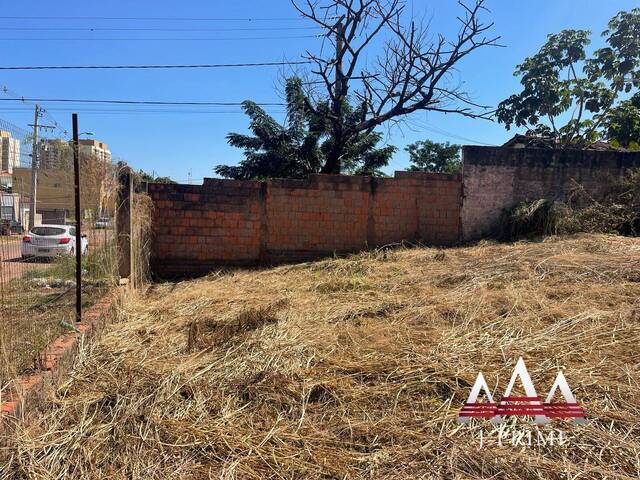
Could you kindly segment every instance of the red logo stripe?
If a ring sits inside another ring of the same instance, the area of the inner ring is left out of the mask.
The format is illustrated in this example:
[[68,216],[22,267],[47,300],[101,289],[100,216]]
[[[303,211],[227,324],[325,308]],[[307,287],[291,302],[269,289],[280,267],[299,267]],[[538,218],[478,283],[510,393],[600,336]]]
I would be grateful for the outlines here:
[[497,414],[502,415],[525,416],[544,415],[546,415],[545,414],[544,410],[526,410],[522,409],[524,410],[514,410],[506,411],[498,410]]
[[545,411],[546,410],[553,411],[581,411],[584,410],[580,407],[550,407],[544,406]]
[[508,410],[513,409],[538,409],[542,410],[544,406],[540,405],[516,404],[508,404],[506,405],[502,405],[498,406],[498,409]]
[[545,416],[551,418],[585,418],[585,417],[584,413],[565,414],[559,413],[546,413]]

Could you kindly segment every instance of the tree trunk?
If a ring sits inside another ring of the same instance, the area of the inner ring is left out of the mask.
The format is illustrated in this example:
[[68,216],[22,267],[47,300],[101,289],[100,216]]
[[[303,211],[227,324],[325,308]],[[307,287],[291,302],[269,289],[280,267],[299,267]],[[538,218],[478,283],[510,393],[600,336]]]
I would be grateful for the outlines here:
[[334,143],[327,157],[326,162],[320,173],[331,174],[341,174],[341,159],[344,147],[344,139],[342,122],[344,121],[342,112],[343,102],[347,94],[347,87],[342,67],[342,60],[344,53],[344,26],[341,18],[336,25],[336,51],[335,80],[333,85],[334,95],[332,105],[332,111],[334,119],[333,130],[333,135]]
[[333,145],[327,155],[325,163],[321,170],[321,173],[326,174],[341,174],[341,159],[343,152],[343,148],[344,144],[342,134],[334,134],[335,141]]

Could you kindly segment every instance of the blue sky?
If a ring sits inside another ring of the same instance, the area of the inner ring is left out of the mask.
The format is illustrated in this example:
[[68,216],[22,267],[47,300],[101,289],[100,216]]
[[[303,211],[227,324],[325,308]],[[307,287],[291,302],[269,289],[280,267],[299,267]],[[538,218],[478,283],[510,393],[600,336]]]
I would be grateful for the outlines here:
[[[262,62],[299,59],[306,49],[315,50],[320,43],[318,38],[298,38],[315,32],[298,28],[312,26],[299,18],[288,0],[238,0],[234,2],[195,0],[181,3],[178,10],[175,2],[140,0],[134,2],[118,0],[108,2],[50,1],[13,2],[3,4],[1,16],[38,16],[268,18],[272,20],[236,21],[92,20],[0,19],[0,65],[166,64]],[[95,138],[107,143],[115,156],[121,157],[135,167],[184,181],[190,176],[196,182],[213,174],[212,168],[220,163],[233,164],[242,159],[242,152],[227,145],[224,137],[229,131],[246,132],[248,120],[236,107],[208,107],[204,110],[215,113],[139,112],[140,108],[124,113],[117,107],[98,107],[119,112],[88,112],[89,106],[80,106],[80,130],[95,132]],[[282,71],[275,67],[208,70],[36,71],[0,71],[0,83],[23,97],[117,99],[188,101],[279,101],[278,86]],[[544,42],[547,34],[566,28],[591,29],[594,48],[601,44],[599,35],[610,18],[621,10],[628,10],[639,5],[634,0],[546,0],[530,1],[486,0],[490,12],[483,17],[495,23],[493,30],[505,48],[488,48],[476,52],[461,65],[459,74],[467,89],[478,102],[492,106],[519,89],[518,79],[512,76],[514,68],[524,57],[535,53]],[[427,139],[467,144],[501,144],[514,134],[499,124],[449,115],[420,113],[413,117],[410,125],[388,132],[388,142],[400,148],[387,171],[407,168],[408,158],[402,147],[416,140]],[[454,0],[425,1],[412,0],[414,13],[431,18],[432,32],[454,33],[460,8]],[[0,118],[25,128],[32,120],[32,111],[17,103],[1,102]],[[54,38],[137,38],[141,37],[180,38],[235,38],[231,40],[184,41],[148,41],[50,40]],[[7,30],[21,28],[93,28],[157,28],[165,31],[95,31]],[[43,103],[58,122],[70,131],[70,117],[69,106]],[[216,29],[277,28],[297,28],[292,30],[217,31],[169,31],[165,29]],[[237,37],[289,37],[283,38],[241,39]],[[180,111],[195,109],[181,106]],[[277,113],[282,107],[271,107]]]

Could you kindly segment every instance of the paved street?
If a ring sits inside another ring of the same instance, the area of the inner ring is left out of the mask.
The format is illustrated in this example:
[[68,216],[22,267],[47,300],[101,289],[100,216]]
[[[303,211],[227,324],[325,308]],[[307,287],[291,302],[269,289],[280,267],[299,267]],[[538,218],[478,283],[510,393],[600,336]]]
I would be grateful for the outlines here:
[[5,283],[13,279],[21,276],[29,269],[40,269],[46,266],[46,263],[23,262],[20,253],[21,237],[0,237],[0,283]]

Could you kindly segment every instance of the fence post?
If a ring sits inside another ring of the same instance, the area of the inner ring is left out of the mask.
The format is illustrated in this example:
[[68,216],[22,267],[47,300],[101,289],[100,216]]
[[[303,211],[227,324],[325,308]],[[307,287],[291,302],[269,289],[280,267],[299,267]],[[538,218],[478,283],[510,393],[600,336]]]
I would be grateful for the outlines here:
[[128,166],[120,169],[118,176],[118,195],[116,219],[116,224],[118,255],[118,270],[121,283],[126,283],[130,281],[132,270],[132,246],[131,237],[132,227],[131,206],[133,191],[133,186],[131,170]]
[[75,234],[75,267],[76,289],[76,322],[82,322],[82,238],[81,229],[82,225],[80,181],[79,141],[78,124],[78,117],[77,113],[72,113],[73,144],[74,176],[75,221],[76,225]]

